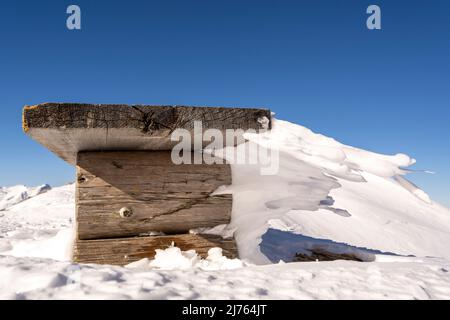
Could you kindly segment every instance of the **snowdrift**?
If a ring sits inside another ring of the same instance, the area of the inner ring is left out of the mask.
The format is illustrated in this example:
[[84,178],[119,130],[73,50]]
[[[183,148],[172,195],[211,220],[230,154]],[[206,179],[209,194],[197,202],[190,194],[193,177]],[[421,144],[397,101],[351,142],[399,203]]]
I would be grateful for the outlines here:
[[[378,154],[348,146],[298,125],[274,119],[272,131],[266,133],[247,135],[248,143],[255,143],[266,148],[277,148],[280,154],[278,174],[273,176],[259,176],[259,165],[232,165],[233,185],[220,191],[233,193],[233,207],[232,222],[229,228],[235,229],[240,257],[254,263],[263,264],[289,258],[302,249],[307,252],[314,248],[325,248],[330,251],[344,252],[349,251],[357,252],[365,261],[374,259],[373,254],[386,253],[400,255],[429,256],[450,258],[450,210],[430,200],[427,194],[403,177],[409,172],[407,168],[416,161],[403,153],[391,156]],[[241,145],[237,147],[244,153],[246,146]]]

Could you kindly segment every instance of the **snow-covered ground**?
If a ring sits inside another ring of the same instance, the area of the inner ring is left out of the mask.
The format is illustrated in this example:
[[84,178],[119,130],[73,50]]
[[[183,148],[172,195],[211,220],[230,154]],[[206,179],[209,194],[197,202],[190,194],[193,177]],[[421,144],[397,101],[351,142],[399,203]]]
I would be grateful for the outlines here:
[[230,270],[205,270],[194,268],[175,270],[130,269],[112,266],[88,265],[76,265],[47,259],[27,258],[17,258],[10,256],[0,256],[0,298],[5,299],[196,299],[427,299],[448,299],[450,295],[450,267],[447,261],[431,259],[402,259],[386,262],[363,263],[342,261],[326,262],[289,263],[260,266],[251,266]]
[[[261,176],[259,165],[232,165],[233,184],[217,191],[234,194],[232,223],[220,232],[235,231],[241,260],[222,257],[219,250],[211,250],[208,259],[200,259],[195,252],[180,252],[177,247],[158,252],[154,261],[142,260],[125,267],[98,265],[80,265],[70,263],[70,251],[73,232],[74,186],[70,185],[51,189],[44,187],[29,189],[23,186],[0,188],[0,298],[9,299],[77,298],[228,299],[266,298],[271,299],[378,299],[450,299],[450,211],[431,200],[426,193],[406,180],[407,168],[416,161],[403,154],[385,156],[347,146],[298,125],[275,119],[272,132],[247,136],[249,143],[279,150],[279,172],[274,176]],[[297,253],[307,256],[318,252],[352,255],[363,261],[303,262],[279,263],[291,261]],[[246,145],[237,146],[238,155],[243,155]]]
[[0,254],[5,255],[11,255],[21,257],[40,257],[49,258],[57,260],[69,260],[71,254],[70,250],[73,231],[72,224],[74,216],[75,205],[74,204],[74,184],[61,187],[55,188],[10,207],[4,211],[0,211]]

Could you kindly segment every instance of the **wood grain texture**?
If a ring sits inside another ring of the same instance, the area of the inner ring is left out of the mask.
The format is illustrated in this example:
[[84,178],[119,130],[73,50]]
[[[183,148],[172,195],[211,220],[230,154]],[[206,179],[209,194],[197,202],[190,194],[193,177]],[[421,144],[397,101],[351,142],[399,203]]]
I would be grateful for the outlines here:
[[[136,236],[153,231],[159,231],[168,234],[185,233],[192,229],[229,223],[231,215],[232,195],[211,195],[218,187],[231,184],[231,170],[229,165],[225,164],[208,165],[204,164],[189,164],[173,165],[168,151],[126,151],[124,152],[83,152],[78,154],[76,208],[78,239],[98,239]],[[125,218],[120,216],[119,211],[124,207],[132,210],[132,217]]]
[[[69,163],[75,165],[77,153],[81,151],[126,150],[171,150],[176,143],[170,139],[171,133],[176,129],[185,129],[192,132],[195,121],[201,121],[204,130],[211,129],[217,129],[223,132],[228,129],[257,130],[271,129],[271,114],[269,109],[208,107],[170,106],[128,105],[102,105],[67,103],[45,103],[33,106],[25,106],[23,112],[23,129],[32,138]],[[260,122],[264,117],[268,119],[268,123]]]
[[46,103],[34,106],[28,106],[24,108],[23,121],[25,131],[30,128],[122,128],[137,128],[150,134],[166,130],[173,130],[177,128],[193,129],[193,121],[202,121],[205,128],[226,129],[257,129],[262,127],[257,118],[265,116],[270,120],[270,111],[266,109],[244,108],[207,107],[175,106],[128,105],[100,104],[57,103]]
[[95,263],[102,264],[123,265],[145,258],[153,258],[155,254],[155,249],[164,249],[169,247],[173,244],[184,251],[192,249],[196,250],[198,254],[205,258],[209,249],[215,247],[221,247],[223,250],[223,255],[229,258],[236,258],[238,255],[237,248],[234,239],[224,239],[220,236],[206,235],[182,234],[183,235],[161,236],[154,236],[113,239],[91,240],[76,240],[74,247],[73,258],[74,262],[83,263]]

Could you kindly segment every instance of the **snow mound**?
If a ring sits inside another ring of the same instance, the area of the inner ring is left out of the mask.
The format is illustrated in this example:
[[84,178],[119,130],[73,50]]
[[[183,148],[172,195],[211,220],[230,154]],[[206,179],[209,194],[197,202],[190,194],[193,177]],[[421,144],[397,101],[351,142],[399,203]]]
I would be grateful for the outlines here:
[[194,268],[198,268],[204,270],[226,270],[242,268],[247,264],[238,259],[229,259],[222,255],[222,248],[213,248],[209,249],[207,258],[203,259],[197,254],[195,250],[181,251],[180,248],[173,246],[163,250],[157,248],[154,260],[144,259],[131,263],[126,266],[128,268],[150,268],[164,270],[182,270]]
[[[382,155],[348,146],[296,124],[274,119],[272,130],[262,134],[247,134],[247,142],[236,147],[238,156],[247,157],[252,145],[279,151],[279,169],[276,175],[260,175],[261,164],[232,164],[233,185],[219,189],[217,193],[233,193],[232,221],[228,228],[235,231],[240,257],[253,263],[262,264],[279,261],[279,252],[289,252],[291,260],[296,251],[310,250],[314,239],[319,247],[328,240],[327,250],[343,251],[342,244],[360,250],[394,253],[400,255],[431,256],[450,258],[450,252],[447,245],[450,241],[450,211],[431,200],[427,194],[404,177],[409,172],[407,168],[416,161],[405,154]],[[268,233],[270,228],[281,230],[284,234]],[[228,148],[225,153],[226,158],[232,150]],[[309,237],[306,243],[302,237]]]
[[0,211],[5,210],[12,206],[43,193],[48,191],[52,188],[47,184],[36,187],[32,187],[32,188],[21,185],[10,187],[0,187]]

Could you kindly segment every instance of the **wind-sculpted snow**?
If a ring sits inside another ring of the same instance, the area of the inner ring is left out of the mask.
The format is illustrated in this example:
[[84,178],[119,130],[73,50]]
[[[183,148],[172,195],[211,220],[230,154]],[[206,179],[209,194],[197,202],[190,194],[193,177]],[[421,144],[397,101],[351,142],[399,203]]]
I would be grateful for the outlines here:
[[[350,147],[298,125],[274,119],[272,130],[262,134],[247,134],[248,144],[256,143],[261,146],[279,149],[279,173],[270,177],[259,175],[259,166],[248,164],[232,164],[233,185],[218,192],[233,192],[233,208],[231,229],[235,229],[240,256],[254,263],[262,264],[271,262],[275,257],[262,254],[260,248],[263,237],[269,227],[282,230],[292,235],[294,241],[295,234],[333,241],[359,247],[404,255],[433,256],[450,258],[450,251],[447,245],[450,241],[450,211],[430,200],[426,193],[410,182],[403,176],[409,172],[407,168],[416,161],[404,154],[388,156]],[[249,146],[241,145],[237,147],[239,155],[244,155]],[[301,243],[295,241],[290,251],[301,250]]]

